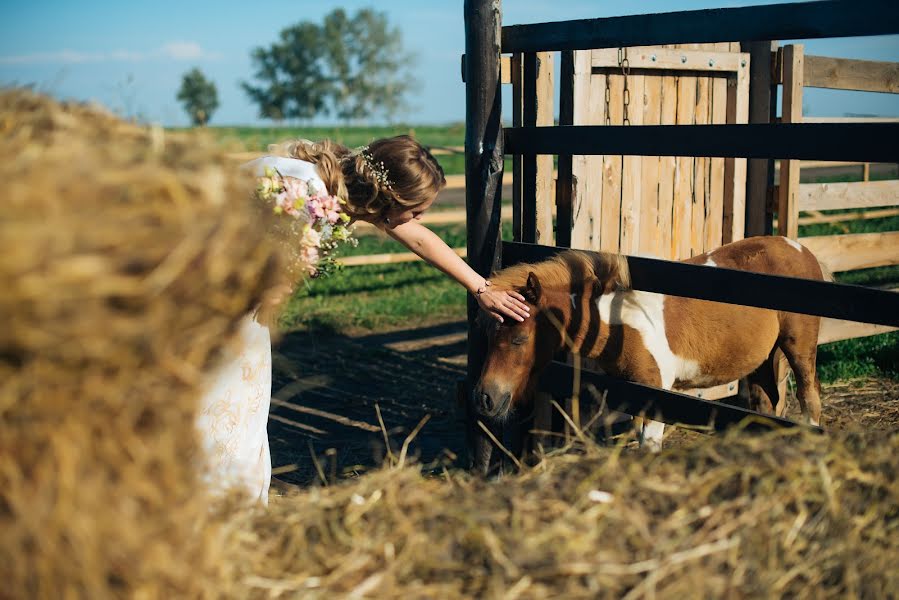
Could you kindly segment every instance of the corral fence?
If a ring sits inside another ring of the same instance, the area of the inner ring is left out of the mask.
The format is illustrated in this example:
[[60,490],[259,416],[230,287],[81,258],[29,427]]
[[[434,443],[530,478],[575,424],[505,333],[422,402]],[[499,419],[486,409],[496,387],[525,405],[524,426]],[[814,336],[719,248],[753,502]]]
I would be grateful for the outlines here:
[[[567,247],[629,253],[634,289],[795,312],[886,327],[899,327],[899,295],[884,290],[690,265],[633,255],[646,252],[678,260],[748,235],[771,234],[776,210],[779,230],[796,238],[799,211],[816,210],[804,198],[832,197],[831,192],[800,187],[797,160],[899,163],[899,124],[888,122],[801,122],[801,86],[807,82],[844,85],[857,64],[848,65],[840,76],[814,74],[823,61],[807,61],[816,68],[803,70],[800,45],[778,50],[771,40],[899,34],[899,9],[890,1],[829,1],[503,26],[499,0],[467,0],[465,4],[466,52],[462,67],[466,84],[466,202],[469,263],[483,275],[516,262],[541,260]],[[750,417],[751,428],[790,425],[792,421],[616,379],[557,360],[541,380],[541,391],[569,399],[566,420],[578,426],[580,388],[588,383],[605,392],[606,407],[634,415],[645,413],[666,422],[721,428]],[[468,416],[474,456],[492,444],[482,425],[516,451],[521,448],[521,424],[478,423],[473,411]],[[475,322],[478,304],[469,300],[468,379],[461,393],[466,400],[482,365],[487,341]],[[893,237],[865,237],[850,269],[898,262]],[[501,242],[501,190],[506,153],[513,158],[513,242]],[[559,125],[553,124],[553,52],[561,52]],[[849,241],[802,241],[827,257],[829,245],[841,259],[855,247]],[[851,187],[845,186],[839,208],[857,207],[875,186]],[[512,128],[502,127],[502,81],[513,84]],[[784,117],[776,119],[776,84],[784,84]],[[537,408],[536,423],[555,428],[547,411]],[[633,102],[659,89],[659,103]],[[774,187],[774,159],[781,160],[780,186]],[[885,79],[871,67],[868,79]]]

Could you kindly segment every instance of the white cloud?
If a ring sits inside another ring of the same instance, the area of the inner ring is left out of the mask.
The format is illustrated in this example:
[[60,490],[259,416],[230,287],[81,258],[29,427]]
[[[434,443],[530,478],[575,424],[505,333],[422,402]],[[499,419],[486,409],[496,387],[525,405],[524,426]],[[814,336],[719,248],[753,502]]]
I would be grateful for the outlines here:
[[72,64],[110,62],[138,62],[156,59],[165,59],[177,61],[216,60],[222,58],[221,54],[204,50],[199,43],[188,41],[174,41],[166,43],[154,50],[147,52],[143,52],[119,49],[107,52],[81,52],[69,49],[53,52],[42,52],[22,55],[6,56],[0,56],[0,64],[7,65],[52,64]]

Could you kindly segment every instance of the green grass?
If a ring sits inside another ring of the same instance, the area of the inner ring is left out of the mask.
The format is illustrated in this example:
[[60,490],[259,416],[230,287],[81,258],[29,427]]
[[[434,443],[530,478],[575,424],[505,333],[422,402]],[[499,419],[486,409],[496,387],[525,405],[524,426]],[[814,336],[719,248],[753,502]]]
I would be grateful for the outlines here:
[[890,333],[826,344],[819,347],[818,356],[818,374],[822,382],[830,382],[861,377],[880,376],[899,378],[899,331]]

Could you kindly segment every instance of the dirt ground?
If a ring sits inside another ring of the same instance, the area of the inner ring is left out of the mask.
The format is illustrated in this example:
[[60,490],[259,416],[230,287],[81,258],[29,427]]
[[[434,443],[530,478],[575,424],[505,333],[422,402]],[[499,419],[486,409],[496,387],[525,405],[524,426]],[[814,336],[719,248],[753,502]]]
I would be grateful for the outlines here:
[[[394,452],[400,452],[404,442],[424,419],[428,419],[410,442],[407,454],[432,467],[458,465],[457,458],[465,455],[464,415],[456,400],[456,383],[465,376],[466,323],[459,321],[400,331],[354,336],[312,332],[293,332],[284,336],[274,354],[272,411],[268,425],[275,476],[290,483],[305,485],[326,479],[331,481],[379,466],[385,451],[385,431]],[[822,388],[823,426],[829,429],[896,427],[899,423],[899,380],[875,379],[830,384]],[[675,428],[667,428],[668,444],[694,443],[703,440],[704,435]],[[789,405],[787,417],[798,418],[800,413],[795,399]]]

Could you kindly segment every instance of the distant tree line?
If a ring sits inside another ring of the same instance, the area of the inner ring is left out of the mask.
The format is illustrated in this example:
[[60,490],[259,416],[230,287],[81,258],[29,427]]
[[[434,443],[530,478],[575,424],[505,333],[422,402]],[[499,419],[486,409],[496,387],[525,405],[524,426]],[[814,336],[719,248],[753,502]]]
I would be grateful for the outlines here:
[[[282,30],[277,40],[269,46],[255,48],[251,53],[254,74],[251,82],[241,82],[241,86],[256,106],[260,117],[277,121],[296,119],[303,120],[325,115],[347,122],[376,118],[391,121],[408,108],[407,97],[417,83],[412,73],[413,56],[404,50],[400,30],[390,25],[385,13],[370,9],[361,9],[351,16],[341,8],[327,14],[321,24],[303,21]],[[218,105],[216,88],[197,68],[184,75],[178,97],[195,125],[205,125]]]

